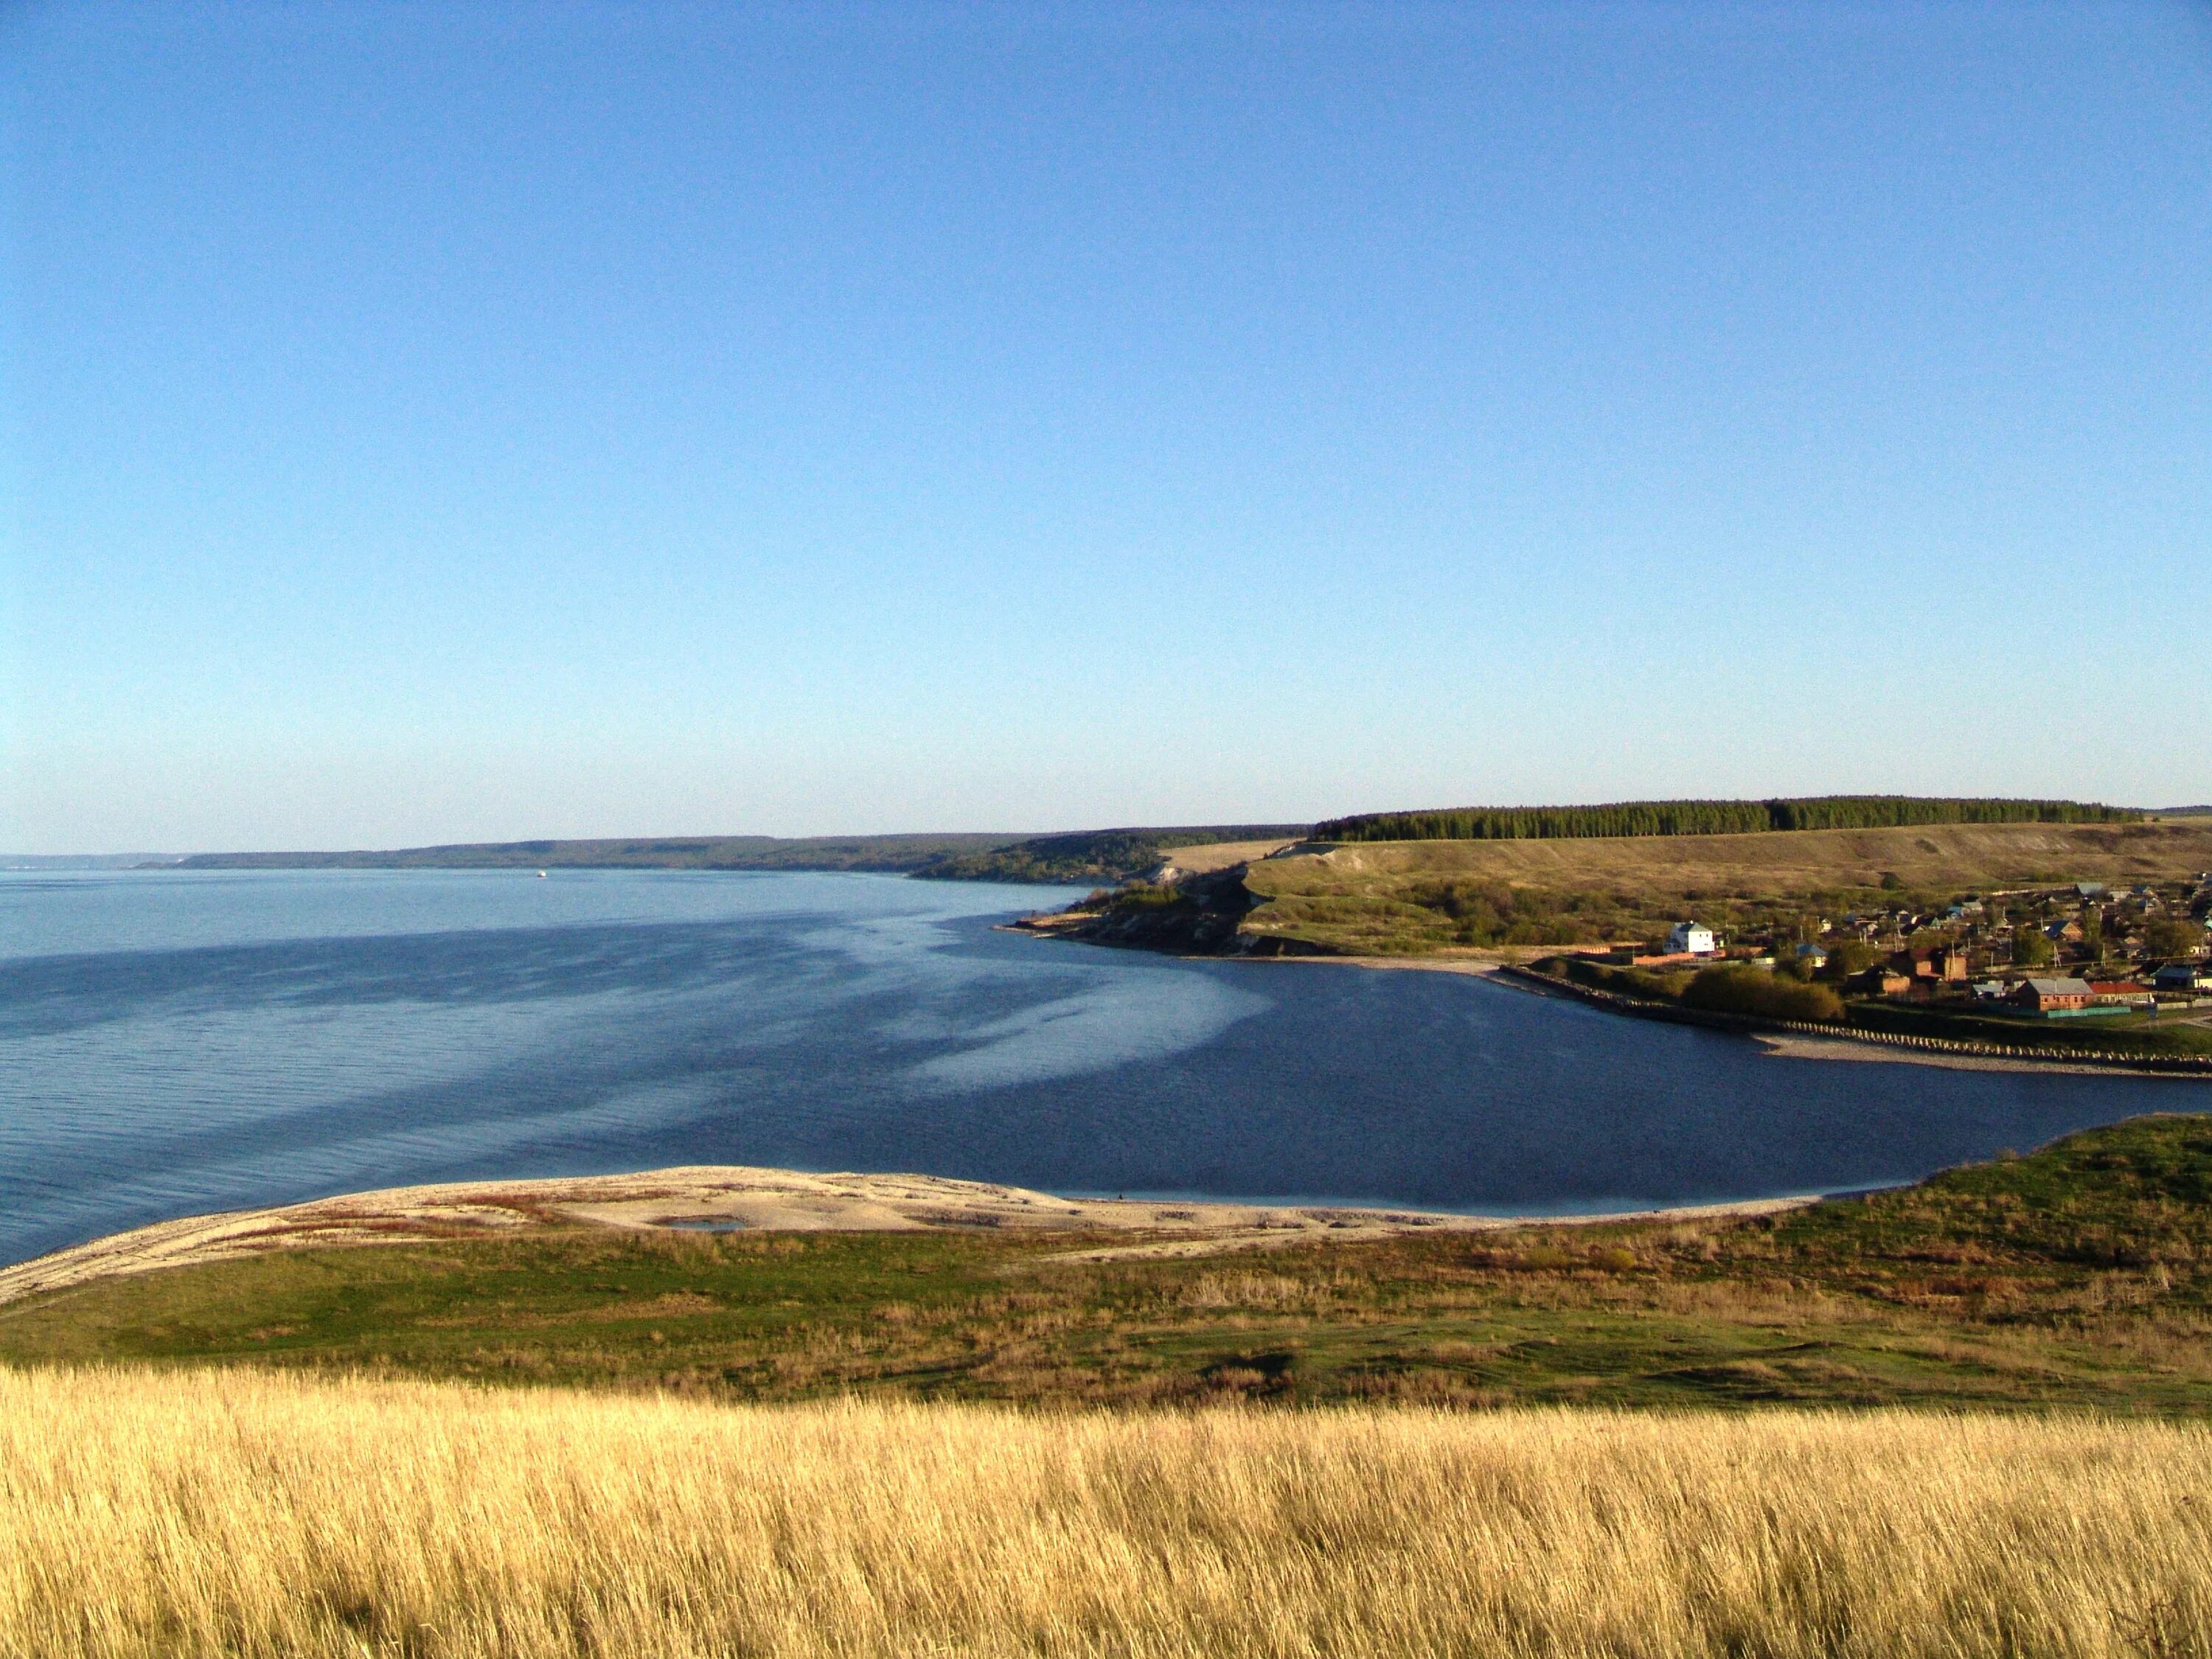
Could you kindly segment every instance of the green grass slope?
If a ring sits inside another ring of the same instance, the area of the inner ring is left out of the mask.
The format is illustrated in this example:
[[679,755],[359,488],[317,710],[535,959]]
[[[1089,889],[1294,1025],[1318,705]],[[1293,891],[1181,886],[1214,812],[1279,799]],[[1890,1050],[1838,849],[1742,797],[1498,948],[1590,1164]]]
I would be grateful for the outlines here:
[[2018,1410],[2083,1407],[2165,1415],[2212,1416],[2212,1116],[2159,1115],[2068,1138],[2032,1155],[1949,1172],[1917,1186],[1768,1218],[1522,1229],[1188,1258],[1069,1261],[1070,1240],[972,1233],[690,1234],[560,1227],[434,1245],[304,1251],[107,1280],[0,1308],[0,1362],[241,1363],[682,1391],[762,1401],[858,1393],[1070,1404],[1163,1403],[1237,1396],[1278,1401],[1591,1402],[1632,1406],[1950,1403]]

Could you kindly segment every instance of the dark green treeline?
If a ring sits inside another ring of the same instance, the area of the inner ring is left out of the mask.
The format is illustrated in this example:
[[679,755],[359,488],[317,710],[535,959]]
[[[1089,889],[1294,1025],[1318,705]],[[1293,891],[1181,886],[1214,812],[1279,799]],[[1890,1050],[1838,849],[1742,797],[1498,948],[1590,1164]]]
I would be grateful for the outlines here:
[[2146,814],[2137,810],[2063,800],[1831,796],[1764,800],[1692,800],[1631,802],[1594,805],[1455,809],[1353,816],[1316,824],[1313,837],[1320,841],[1501,840],[1736,834],[1799,830],[1861,829],[1956,823],[2141,822]]

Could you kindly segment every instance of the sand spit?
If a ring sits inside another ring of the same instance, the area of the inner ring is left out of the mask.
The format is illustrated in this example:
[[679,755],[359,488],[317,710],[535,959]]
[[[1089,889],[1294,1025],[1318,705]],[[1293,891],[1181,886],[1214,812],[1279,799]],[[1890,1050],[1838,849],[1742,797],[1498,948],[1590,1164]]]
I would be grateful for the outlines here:
[[2055,1073],[2102,1077],[2139,1077],[2199,1083],[2207,1079],[2188,1073],[2053,1060],[2027,1060],[2000,1056],[1901,1049],[1850,1037],[1824,1038],[1796,1034],[1749,1033],[1769,1054],[1788,1059],[1902,1064],[1968,1071]]
[[1431,954],[1415,957],[1336,955],[1285,955],[1278,957],[1241,958],[1259,964],[1337,965],[1382,970],[1399,970],[1465,975],[1498,979],[1500,983],[1511,984],[1498,975],[1499,968],[1544,955],[1558,955],[1558,946],[1504,956],[1497,952],[1460,955]]
[[1412,1210],[1065,1198],[1010,1186],[908,1174],[816,1174],[768,1168],[708,1165],[589,1177],[447,1183],[351,1194],[285,1206],[218,1213],[149,1224],[0,1269],[0,1304],[97,1279],[287,1249],[434,1242],[531,1226],[595,1225],[627,1229],[724,1227],[776,1231],[967,1230],[1065,1233],[1082,1237],[1084,1245],[1054,1260],[1194,1255],[1316,1241],[1372,1239],[1425,1231],[1479,1231],[1541,1221],[1575,1223],[1770,1213],[1814,1201],[1800,1197],[1601,1216],[1499,1218]]

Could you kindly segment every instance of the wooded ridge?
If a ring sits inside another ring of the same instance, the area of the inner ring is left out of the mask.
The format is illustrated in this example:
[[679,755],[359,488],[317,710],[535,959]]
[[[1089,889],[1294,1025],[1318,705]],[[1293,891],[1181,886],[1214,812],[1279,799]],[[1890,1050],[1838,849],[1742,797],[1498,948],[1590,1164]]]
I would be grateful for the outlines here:
[[1692,799],[1520,807],[1476,807],[1356,815],[1319,823],[1312,833],[1317,841],[1504,840],[1737,834],[1794,830],[1885,828],[1956,823],[2064,823],[2141,822],[2147,815],[2140,810],[2064,800],[1892,796],[1828,796],[1759,800]]

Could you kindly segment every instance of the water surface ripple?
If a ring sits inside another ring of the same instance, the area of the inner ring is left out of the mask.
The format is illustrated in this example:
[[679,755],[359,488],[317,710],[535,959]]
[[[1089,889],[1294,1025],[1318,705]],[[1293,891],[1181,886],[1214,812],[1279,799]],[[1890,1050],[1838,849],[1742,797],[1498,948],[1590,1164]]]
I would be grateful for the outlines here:
[[935,1172],[1076,1192],[1328,1199],[1508,1212],[1565,1212],[1878,1185],[2142,1111],[2212,1107],[2212,1083],[1777,1060],[1739,1038],[1613,1017],[1459,976],[1300,964],[1188,962],[994,933],[993,921],[1061,896],[1054,890],[844,875],[665,872],[163,872],[0,877],[0,1262],[163,1217],[432,1180],[600,1172],[699,1161]]

